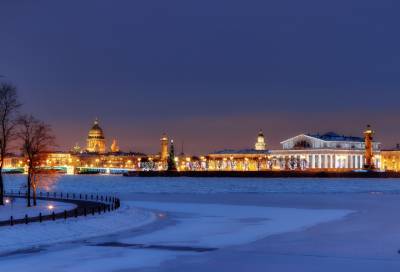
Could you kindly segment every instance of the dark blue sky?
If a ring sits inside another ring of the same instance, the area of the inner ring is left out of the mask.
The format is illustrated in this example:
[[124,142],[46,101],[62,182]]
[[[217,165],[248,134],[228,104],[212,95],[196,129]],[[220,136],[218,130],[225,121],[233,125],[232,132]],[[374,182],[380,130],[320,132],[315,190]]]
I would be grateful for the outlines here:
[[53,125],[61,148],[69,148],[77,142],[84,146],[87,131],[95,117],[99,117],[108,138],[118,138],[122,148],[156,153],[160,136],[165,130],[179,142],[185,140],[185,150],[192,153],[204,153],[215,149],[252,147],[259,128],[263,128],[271,148],[278,148],[280,140],[305,132],[321,132],[334,130],[340,133],[358,135],[367,123],[371,123],[377,131],[379,140],[389,147],[400,141],[399,115],[400,87],[400,15],[400,6],[396,1],[346,0],[325,1],[315,0],[237,1],[233,0],[173,1],[116,1],[106,0],[32,1],[5,0],[0,2],[0,73],[18,86],[24,105],[24,111],[32,113]]

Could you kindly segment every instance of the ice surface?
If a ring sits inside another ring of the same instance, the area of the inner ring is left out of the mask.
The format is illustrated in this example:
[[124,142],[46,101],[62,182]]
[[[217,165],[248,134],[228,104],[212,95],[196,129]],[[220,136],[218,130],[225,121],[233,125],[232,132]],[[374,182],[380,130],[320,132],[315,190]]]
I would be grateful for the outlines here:
[[147,235],[125,240],[122,242],[193,246],[204,247],[212,247],[217,248],[236,245],[246,244],[276,234],[299,230],[312,226],[316,224],[340,219],[352,212],[345,210],[323,210],[278,208],[249,206],[227,205],[211,204],[140,202],[135,202],[135,206],[181,214],[184,215],[178,219],[177,224],[153,233]]
[[[137,236],[133,238],[122,238],[117,241],[128,244],[162,245],[223,248],[229,246],[246,244],[266,237],[275,234],[299,230],[324,222],[341,219],[352,211],[342,210],[318,210],[263,207],[213,204],[142,202],[135,202],[128,205],[158,211],[166,212],[166,216],[173,216],[175,224],[151,233]],[[16,263],[11,259],[1,261],[1,268],[16,271],[23,271],[27,269],[31,271],[94,271],[103,272],[146,267],[156,267],[168,260],[183,256],[193,256],[193,252],[129,249],[120,247],[90,246],[83,245],[72,249],[68,248],[54,252],[45,252],[35,256],[29,256],[25,258],[23,263]],[[64,241],[65,239],[58,236],[60,231],[68,231],[70,240],[74,234],[78,238],[90,237],[90,233],[105,234],[110,231],[114,232],[123,229],[123,223],[128,224],[130,228],[149,222],[147,218],[140,218],[140,214],[131,214],[131,222],[121,219],[125,214],[128,207],[124,207],[122,212],[103,220],[99,217],[87,222],[60,223],[56,225],[48,225],[44,227],[44,231],[49,234],[52,240]],[[9,242],[13,245],[17,242],[27,245],[27,239],[17,240],[14,236],[0,232],[0,236],[7,237]],[[32,233],[32,229],[22,228],[17,233],[30,236],[26,231]],[[104,230],[99,226],[104,224],[112,224]],[[40,266],[41,260],[46,260],[46,267]],[[33,236],[41,235],[39,231],[33,230]],[[38,237],[37,241],[43,243],[45,239]],[[113,227],[113,231],[108,228]]]
[[[82,193],[80,192],[93,193],[114,194],[127,195],[133,193],[145,193],[154,194],[158,193],[181,194],[185,194],[189,193],[198,194],[239,193],[253,193],[257,194],[272,193],[356,193],[383,192],[400,193],[400,183],[398,179],[324,179],[313,178],[311,179],[301,178],[278,178],[274,179],[252,178],[144,178],[135,177],[127,178],[120,176],[64,176],[50,189],[53,191]],[[25,176],[19,175],[8,175],[5,180],[6,190],[21,190],[25,184]]]
[[[398,232],[400,221],[398,214],[400,184],[397,180],[313,179],[257,179],[127,178],[111,176],[65,176],[51,189],[61,192],[117,194],[122,197],[122,209],[117,212],[91,217],[23,226],[0,230],[0,255],[13,250],[39,247],[42,251],[35,253],[0,257],[0,270],[42,272],[65,271],[81,272],[86,271],[108,272],[113,271],[172,271],[177,272],[230,271],[234,272],[249,271],[324,271],[328,272],[347,271],[399,271],[400,265],[397,252],[400,248],[400,236]],[[115,247],[97,245],[94,241],[134,244],[199,247],[212,247],[220,250],[205,253],[197,253],[186,251]],[[24,176],[7,176],[6,189],[19,190],[24,183]],[[159,212],[166,215],[159,224],[146,225],[156,220]],[[136,228],[145,226],[139,233]]]

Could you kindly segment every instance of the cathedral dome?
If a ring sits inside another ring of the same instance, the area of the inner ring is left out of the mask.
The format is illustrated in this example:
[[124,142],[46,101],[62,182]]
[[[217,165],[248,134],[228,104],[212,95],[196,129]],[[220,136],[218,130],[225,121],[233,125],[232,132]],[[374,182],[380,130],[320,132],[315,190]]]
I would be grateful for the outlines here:
[[98,119],[97,121],[96,119],[93,126],[90,130],[88,134],[87,145],[86,151],[90,153],[105,153],[106,151],[106,145],[104,133],[102,129],[99,125]]
[[105,139],[103,130],[102,129],[99,125],[99,123],[97,119],[94,123],[93,127],[90,130],[88,136],[89,139]]

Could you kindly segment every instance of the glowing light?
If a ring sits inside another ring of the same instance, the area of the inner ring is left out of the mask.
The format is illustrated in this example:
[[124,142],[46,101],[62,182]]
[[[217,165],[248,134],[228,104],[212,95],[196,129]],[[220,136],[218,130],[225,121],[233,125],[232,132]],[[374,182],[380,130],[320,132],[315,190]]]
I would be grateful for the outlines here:
[[46,207],[50,210],[54,210],[54,206],[53,205],[49,205]]
[[163,213],[159,213],[158,216],[160,218],[166,218],[167,216],[167,215]]

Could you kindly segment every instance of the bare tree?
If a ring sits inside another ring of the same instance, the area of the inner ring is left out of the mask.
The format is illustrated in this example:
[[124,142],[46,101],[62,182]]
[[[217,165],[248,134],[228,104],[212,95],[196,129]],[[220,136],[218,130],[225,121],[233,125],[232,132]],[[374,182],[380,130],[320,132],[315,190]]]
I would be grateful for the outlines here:
[[10,143],[15,136],[16,120],[16,115],[20,105],[17,94],[16,87],[10,84],[2,83],[0,86],[0,205],[4,205],[4,185],[3,176],[2,172],[5,158],[9,150]]
[[54,145],[55,138],[52,133],[51,127],[48,125],[30,115],[26,115],[19,118],[18,123],[20,128],[17,135],[22,144],[22,153],[26,156],[28,164],[27,189],[27,206],[31,207],[31,189],[33,189],[33,197],[34,205],[36,205],[36,190],[38,186],[40,177],[42,173],[41,165],[45,162],[46,154]]
[[[36,206],[37,204],[37,190],[40,188],[48,190],[50,190],[52,186],[56,183],[59,178],[59,174],[56,170],[48,169],[43,169],[40,167],[34,167],[32,171],[31,172],[31,184],[33,195],[33,205]],[[42,161],[45,162],[45,160]]]

